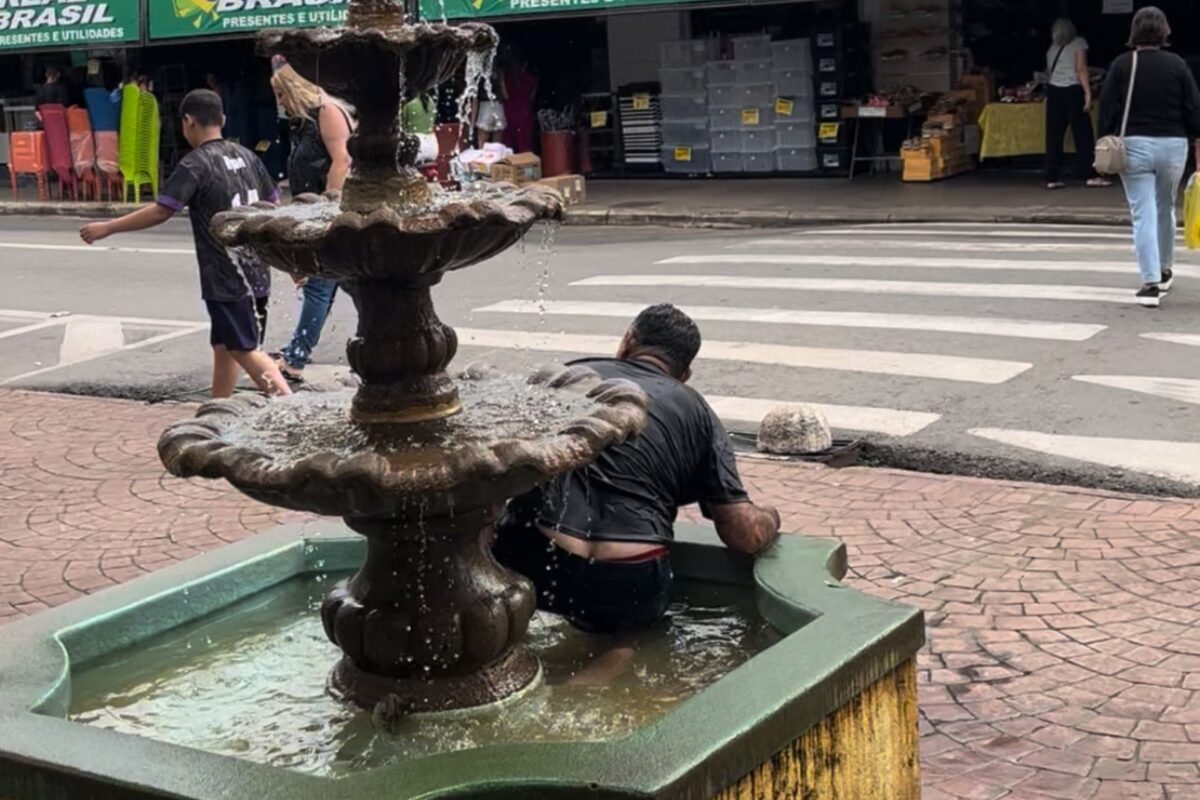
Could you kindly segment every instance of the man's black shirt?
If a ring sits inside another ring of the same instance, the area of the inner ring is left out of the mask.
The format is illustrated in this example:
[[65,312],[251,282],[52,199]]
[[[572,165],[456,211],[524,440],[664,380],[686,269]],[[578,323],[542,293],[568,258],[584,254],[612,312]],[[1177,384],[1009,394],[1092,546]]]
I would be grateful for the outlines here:
[[274,201],[278,196],[277,189],[259,158],[244,147],[226,140],[214,139],[201,145],[184,156],[162,188],[157,200],[160,205],[177,212],[187,205],[194,236],[203,299],[224,302],[236,301],[249,296],[264,297],[269,293],[270,277],[266,267],[251,260],[238,257],[217,241],[210,227],[213,216],[219,212],[261,200]]
[[747,502],[748,498],[740,480],[732,447],[720,420],[699,393],[647,363],[620,359],[592,358],[570,362],[589,366],[606,379],[621,378],[637,383],[650,398],[647,429],[625,443],[607,448],[593,464],[568,474],[539,489],[513,501],[512,511],[517,520],[535,520],[546,528],[590,540],[646,542],[670,542],[678,508],[698,501],[705,510],[711,505]]

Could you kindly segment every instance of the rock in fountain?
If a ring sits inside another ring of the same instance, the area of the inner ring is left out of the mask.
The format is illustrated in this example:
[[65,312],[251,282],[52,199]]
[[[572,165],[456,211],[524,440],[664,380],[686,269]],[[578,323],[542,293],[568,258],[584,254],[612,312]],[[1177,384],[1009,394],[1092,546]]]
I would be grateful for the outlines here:
[[[441,711],[493,702],[518,692],[536,679],[539,667],[521,644],[535,604],[530,582],[500,567],[489,554],[494,518],[507,499],[594,459],[604,448],[637,432],[644,425],[646,398],[632,383],[604,382],[587,368],[540,372],[522,384],[484,370],[470,370],[455,381],[446,371],[457,350],[454,330],[437,319],[429,291],[447,271],[480,263],[515,244],[537,220],[561,217],[561,197],[541,186],[436,198],[414,168],[415,138],[400,131],[397,114],[404,99],[429,90],[498,44],[488,25],[404,25],[401,7],[387,0],[352,0],[345,31],[305,30],[265,34],[263,44],[304,72],[330,90],[358,108],[359,124],[349,144],[354,169],[339,203],[309,195],[282,209],[264,203],[227,212],[213,222],[219,239],[295,276],[333,278],[348,285],[359,312],[359,328],[347,348],[348,361],[363,382],[351,402],[325,407],[312,423],[292,431],[303,440],[289,444],[264,435],[292,428],[291,408],[306,402],[240,398],[206,404],[195,418],[165,431],[158,446],[163,462],[174,475],[223,478],[251,497],[277,506],[341,517],[368,540],[366,561],[357,574],[328,595],[321,610],[326,633],[345,653],[330,678],[333,690],[350,701],[370,708],[382,699],[407,711]],[[356,441],[353,451],[330,442]]]

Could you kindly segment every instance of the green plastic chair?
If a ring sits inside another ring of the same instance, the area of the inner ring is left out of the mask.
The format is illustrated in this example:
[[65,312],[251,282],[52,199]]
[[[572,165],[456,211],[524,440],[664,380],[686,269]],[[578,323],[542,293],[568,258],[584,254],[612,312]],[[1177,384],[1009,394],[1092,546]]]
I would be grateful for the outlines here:
[[158,196],[159,176],[160,114],[157,100],[153,94],[141,91],[138,106],[137,134],[134,181],[135,202],[140,202],[140,188],[145,185],[150,184],[154,198]]
[[129,84],[122,88],[118,142],[118,168],[122,176],[123,184],[123,201],[128,202],[129,185],[135,181],[137,166],[138,123],[141,91],[136,85]]

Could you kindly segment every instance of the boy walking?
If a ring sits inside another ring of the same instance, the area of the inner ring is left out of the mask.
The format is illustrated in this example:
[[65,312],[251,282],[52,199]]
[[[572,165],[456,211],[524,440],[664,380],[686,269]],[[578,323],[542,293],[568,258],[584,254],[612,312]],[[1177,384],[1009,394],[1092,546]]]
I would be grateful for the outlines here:
[[114,234],[142,230],[161,224],[187,205],[194,236],[202,294],[211,322],[210,342],[213,349],[212,397],[219,398],[232,396],[240,365],[263,393],[286,395],[291,391],[274,362],[260,348],[264,334],[270,282],[269,269],[263,265],[234,255],[216,240],[209,226],[215,213],[261,200],[275,201],[279,193],[258,157],[245,148],[222,138],[224,116],[221,98],[213,91],[201,88],[186,95],[180,106],[183,134],[192,148],[169,177],[156,201],[117,219],[83,225],[79,235],[88,245]]

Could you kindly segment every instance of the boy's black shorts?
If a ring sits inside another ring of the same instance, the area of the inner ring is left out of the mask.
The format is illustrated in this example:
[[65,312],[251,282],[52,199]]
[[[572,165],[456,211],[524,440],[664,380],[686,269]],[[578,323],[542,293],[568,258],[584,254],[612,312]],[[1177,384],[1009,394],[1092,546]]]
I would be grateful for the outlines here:
[[269,297],[253,298],[247,297],[236,301],[205,301],[211,322],[210,342],[213,347],[222,346],[227,350],[237,352],[245,352],[257,350],[264,343]]

